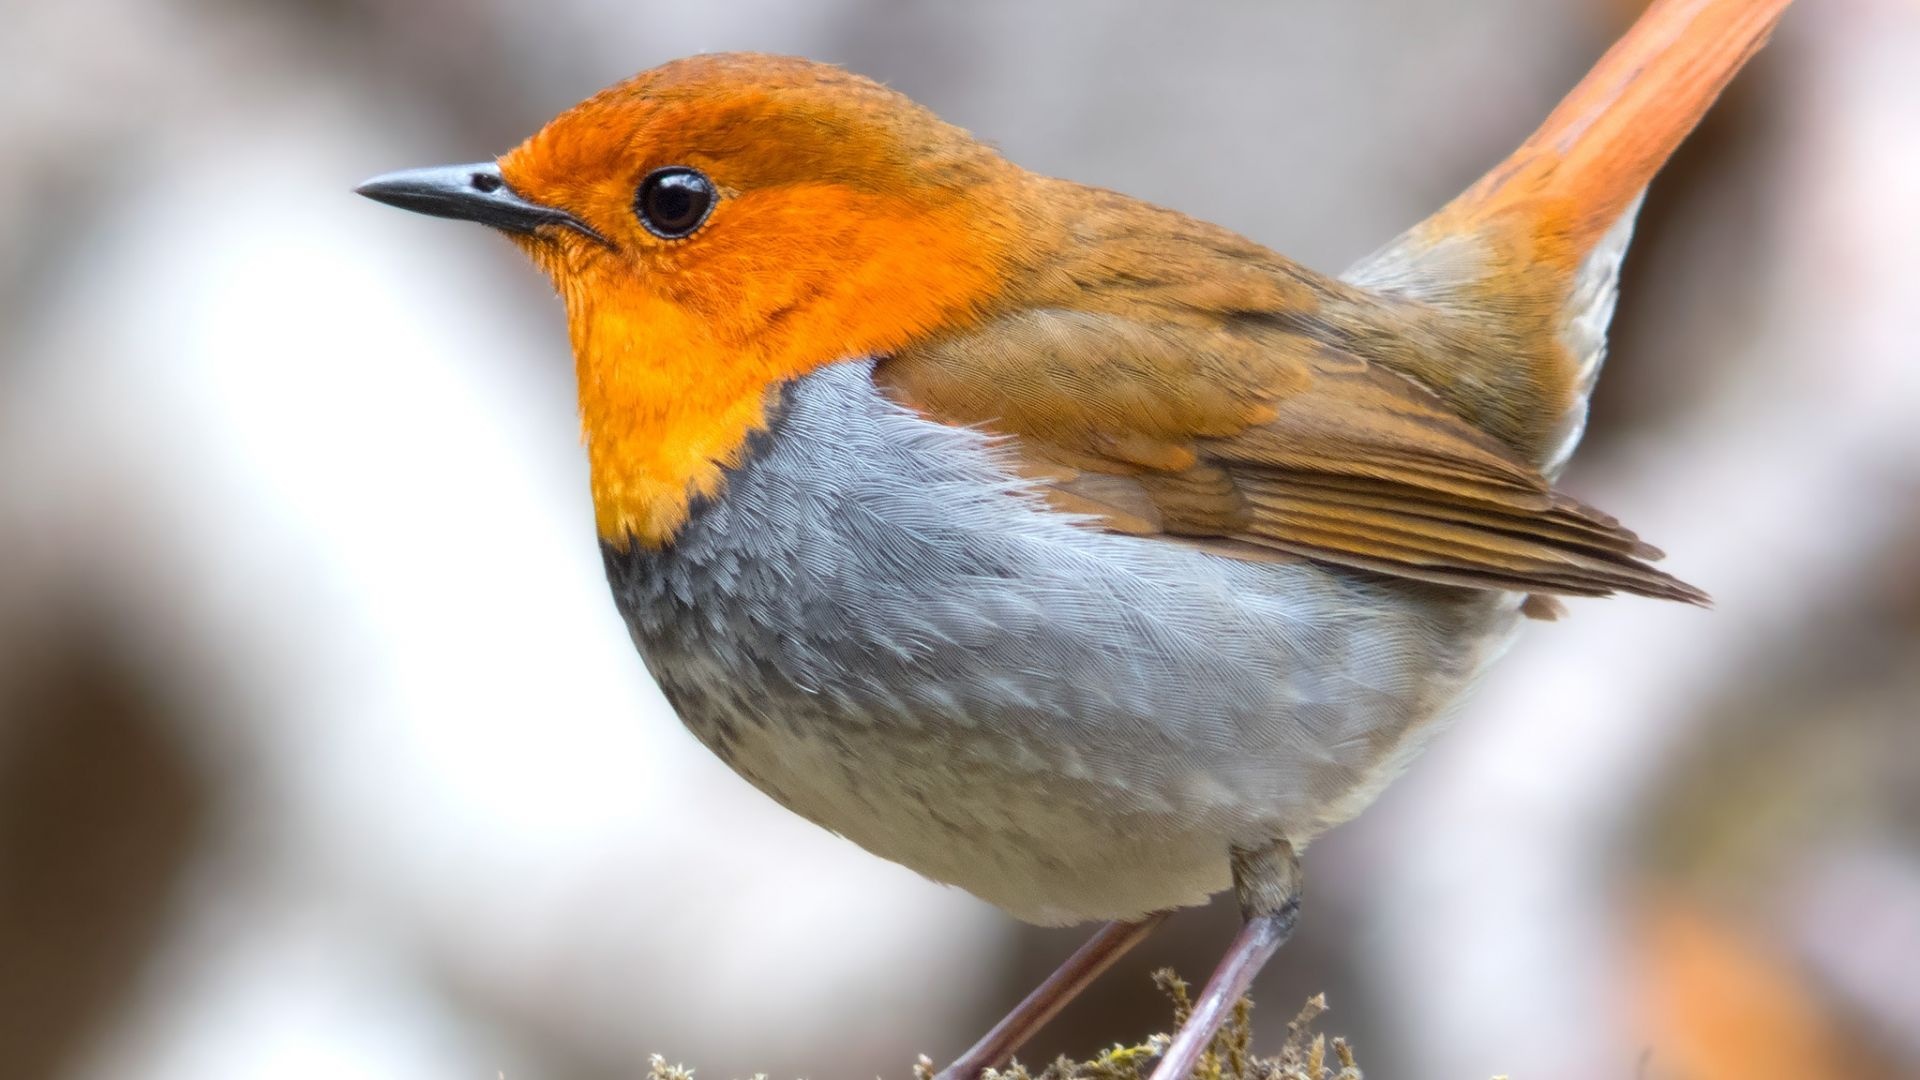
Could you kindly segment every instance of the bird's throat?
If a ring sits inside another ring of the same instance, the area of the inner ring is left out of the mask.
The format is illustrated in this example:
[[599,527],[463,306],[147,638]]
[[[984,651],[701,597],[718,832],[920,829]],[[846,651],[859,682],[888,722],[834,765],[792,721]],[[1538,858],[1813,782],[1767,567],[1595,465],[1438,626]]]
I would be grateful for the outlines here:
[[765,387],[729,400],[713,399],[703,411],[685,410],[666,415],[655,414],[614,427],[600,425],[587,436],[597,534],[619,550],[637,544],[649,548],[667,547],[688,519],[697,501],[717,497],[724,487],[726,471],[743,463],[755,434],[765,430],[777,389]]
[[717,357],[707,336],[676,325],[672,311],[631,319],[605,312],[594,317],[590,326],[574,326],[575,348],[583,436],[588,453],[597,532],[602,540],[622,550],[634,544],[656,549],[670,544],[700,499],[716,497],[723,489],[727,470],[741,464],[755,434],[766,429],[780,384],[800,374],[767,358]]
[[976,323],[1001,285],[1002,239],[974,227],[984,215],[952,206],[885,217],[877,209],[859,217],[859,229],[795,238],[785,263],[733,267],[721,249],[690,249],[679,264],[643,275],[602,280],[578,271],[555,274],[567,301],[600,538],[616,547],[669,545],[697,500],[720,494],[727,469],[742,462],[755,433],[765,429],[771,404],[785,384],[834,361],[883,356],[907,344]]

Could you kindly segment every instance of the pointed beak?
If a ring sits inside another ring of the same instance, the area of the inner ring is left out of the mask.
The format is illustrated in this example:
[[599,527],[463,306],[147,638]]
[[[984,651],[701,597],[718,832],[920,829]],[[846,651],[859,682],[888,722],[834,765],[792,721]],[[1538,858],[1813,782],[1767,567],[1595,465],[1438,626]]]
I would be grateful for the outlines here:
[[382,203],[427,215],[478,222],[507,232],[533,234],[544,224],[570,228],[611,247],[607,240],[570,213],[527,200],[508,186],[494,162],[431,167],[387,173],[369,180],[355,188],[356,193]]

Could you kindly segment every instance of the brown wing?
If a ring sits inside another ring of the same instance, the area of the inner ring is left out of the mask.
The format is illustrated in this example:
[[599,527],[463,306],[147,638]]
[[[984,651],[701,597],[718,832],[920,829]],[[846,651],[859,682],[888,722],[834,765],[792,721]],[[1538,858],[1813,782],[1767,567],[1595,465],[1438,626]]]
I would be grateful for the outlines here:
[[1087,514],[1117,532],[1206,540],[1215,548],[1250,557],[1281,552],[1402,577],[1480,588],[1577,595],[1624,592],[1704,604],[1704,593],[1646,564],[1661,554],[1612,519],[1554,490],[1539,473],[1412,380],[1270,318],[1234,313],[1137,321],[1116,313],[1029,308],[887,359],[876,368],[876,381],[904,403],[944,422],[976,424],[1006,435],[1026,472],[1043,483],[1059,507]]

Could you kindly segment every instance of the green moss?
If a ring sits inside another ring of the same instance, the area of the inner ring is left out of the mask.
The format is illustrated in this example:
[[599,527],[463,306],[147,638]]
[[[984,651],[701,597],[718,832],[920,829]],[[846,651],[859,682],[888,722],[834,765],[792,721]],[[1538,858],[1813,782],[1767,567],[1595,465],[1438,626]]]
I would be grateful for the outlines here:
[[[1360,1072],[1346,1041],[1313,1032],[1313,1024],[1327,1008],[1323,994],[1309,999],[1288,1026],[1288,1037],[1277,1055],[1265,1058],[1252,1052],[1251,1000],[1240,1000],[1229,1022],[1222,1028],[1192,1074],[1195,1080],[1361,1080]],[[1171,1038],[1159,1033],[1136,1045],[1115,1047],[1090,1060],[1077,1062],[1061,1058],[1036,1074],[1017,1062],[1002,1071],[988,1071],[987,1080],[1138,1080],[1149,1075]],[[1169,969],[1155,973],[1156,984],[1174,1005],[1171,1028],[1177,1029],[1191,1012],[1190,988]],[[917,1080],[932,1080],[925,1061],[916,1071]]]
[[[1309,999],[1288,1026],[1288,1035],[1278,1054],[1264,1058],[1252,1052],[1251,1001],[1243,998],[1192,1075],[1196,1080],[1361,1080],[1361,1073],[1345,1040],[1313,1032],[1313,1025],[1328,1008],[1323,994]],[[1158,1033],[1135,1045],[1113,1047],[1090,1060],[1076,1062],[1063,1057],[1036,1073],[1017,1061],[1004,1070],[988,1070],[983,1080],[1145,1080],[1171,1038]],[[1190,988],[1169,969],[1155,973],[1155,983],[1173,1002],[1172,1028],[1177,1029],[1191,1010]],[[647,1080],[692,1080],[692,1070],[653,1057]],[[932,1060],[922,1057],[913,1069],[914,1080],[932,1080],[937,1070]],[[765,1080],[764,1074],[757,1074],[752,1080]]]

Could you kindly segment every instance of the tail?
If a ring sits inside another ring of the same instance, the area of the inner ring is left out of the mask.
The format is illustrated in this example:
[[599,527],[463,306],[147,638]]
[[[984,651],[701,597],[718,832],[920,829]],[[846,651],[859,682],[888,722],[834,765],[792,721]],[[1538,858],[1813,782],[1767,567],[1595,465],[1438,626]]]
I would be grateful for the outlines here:
[[[1434,339],[1446,343],[1442,354],[1407,365],[1480,424],[1551,473],[1564,464],[1584,427],[1586,399],[1601,366],[1620,264],[1643,190],[1741,67],[1757,52],[1791,0],[1656,0],[1520,148],[1445,207],[1351,271],[1348,280],[1382,293],[1422,301],[1434,307]],[[1460,320],[1471,321],[1473,333],[1461,333]]]

